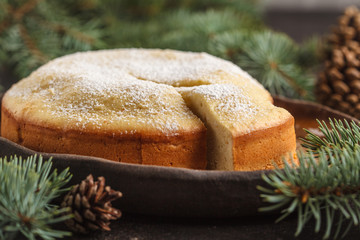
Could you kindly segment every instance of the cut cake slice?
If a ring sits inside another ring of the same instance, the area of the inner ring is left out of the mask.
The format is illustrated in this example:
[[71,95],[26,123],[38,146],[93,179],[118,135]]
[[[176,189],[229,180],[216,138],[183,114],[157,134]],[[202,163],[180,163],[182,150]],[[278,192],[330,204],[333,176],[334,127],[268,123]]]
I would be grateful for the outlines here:
[[207,145],[208,169],[227,170],[239,170],[248,171],[268,169],[273,168],[273,162],[281,166],[283,157],[288,156],[296,151],[295,146],[296,139],[294,128],[294,118],[284,109],[276,107],[268,100],[257,98],[251,98],[247,92],[235,85],[231,84],[214,84],[212,85],[205,85],[188,88],[179,88],[178,90],[181,94],[190,108],[204,123],[207,129]]

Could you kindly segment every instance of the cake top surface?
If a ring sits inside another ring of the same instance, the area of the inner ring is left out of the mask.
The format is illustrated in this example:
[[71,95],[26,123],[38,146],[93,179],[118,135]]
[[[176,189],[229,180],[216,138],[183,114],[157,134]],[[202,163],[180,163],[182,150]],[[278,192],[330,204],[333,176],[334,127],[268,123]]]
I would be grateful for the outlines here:
[[[145,80],[175,86],[189,86],[218,83],[225,80],[220,73],[224,73],[227,78],[230,74],[234,78],[245,78],[253,84],[260,86],[261,85],[247,73],[231,62],[215,57],[206,53],[201,53],[185,52],[173,50],[139,49],[120,49],[118,50],[107,50],[77,53],[62,57],[54,60],[47,64],[44,68],[51,71],[57,70],[68,71],[73,71],[73,68],[80,67],[87,70],[91,74],[99,74],[99,68],[102,68],[104,72],[110,72],[114,75],[118,72],[126,73],[131,76],[141,80]],[[123,79],[130,77],[123,75]],[[92,68],[96,65],[98,68]]]
[[275,106],[267,99],[255,98],[243,89],[233,84],[214,84],[198,86],[190,89],[182,89],[179,91],[183,91],[187,98],[192,98],[192,101],[207,105],[206,108],[214,118],[216,118],[218,123],[222,124],[225,128],[230,130],[233,136],[246,134],[252,131],[260,130],[266,127],[272,127],[276,124],[284,122],[289,118],[290,114],[284,109]]
[[[173,50],[139,49],[118,49],[78,53],[62,57],[49,62],[15,85],[6,94],[6,102],[18,118],[22,118],[44,126],[60,128],[67,130],[85,130],[94,131],[98,129],[115,133],[126,133],[130,131],[137,131],[158,132],[171,135],[200,129],[204,127],[202,123],[190,110],[187,106],[177,87],[192,88],[192,91],[204,94],[219,101],[235,94],[239,96],[235,101],[218,103],[218,108],[226,110],[230,114],[224,114],[224,119],[238,121],[236,116],[251,117],[258,108],[247,100],[255,93],[255,97],[268,102],[269,94],[259,83],[235,65],[227,61],[217,58],[205,53],[182,52]],[[221,87],[222,85],[231,87]]]

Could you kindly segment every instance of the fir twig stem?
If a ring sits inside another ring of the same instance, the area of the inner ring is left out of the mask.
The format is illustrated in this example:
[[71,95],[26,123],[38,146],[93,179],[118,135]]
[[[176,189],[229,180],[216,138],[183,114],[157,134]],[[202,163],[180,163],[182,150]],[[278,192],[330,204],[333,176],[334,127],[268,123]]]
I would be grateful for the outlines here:
[[[309,199],[318,196],[335,195],[339,197],[347,195],[356,194],[360,192],[360,184],[357,186],[345,186],[343,185],[333,188],[326,186],[319,188],[315,188],[312,186],[305,188],[302,186],[296,185],[292,185],[291,183],[284,181],[283,183],[288,186],[291,192],[295,195],[297,195],[303,204],[307,203]],[[280,189],[276,189],[275,192],[281,194],[283,193]]]

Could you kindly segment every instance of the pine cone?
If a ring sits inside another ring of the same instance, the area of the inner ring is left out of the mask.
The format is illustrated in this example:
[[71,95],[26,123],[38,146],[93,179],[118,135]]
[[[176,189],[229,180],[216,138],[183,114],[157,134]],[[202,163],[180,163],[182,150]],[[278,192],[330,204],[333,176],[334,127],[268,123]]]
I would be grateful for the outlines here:
[[344,15],[339,18],[338,26],[333,29],[333,31],[328,40],[329,48],[326,59],[324,71],[319,74],[316,90],[316,94],[319,102],[349,114],[358,118],[360,118],[360,10],[353,6],[346,9]]
[[353,41],[359,41],[360,36],[359,32],[360,28],[360,14],[358,8],[354,6],[353,6],[346,8],[344,15],[338,18],[338,26],[334,27],[332,33],[329,37],[329,39],[328,39],[331,44],[339,46],[343,46],[347,44],[348,42]]
[[109,186],[105,186],[105,177],[98,177],[98,181],[94,181],[91,174],[79,184],[72,187],[72,188],[65,197],[61,205],[63,207],[70,207],[71,214],[74,214],[74,218],[67,220],[65,223],[72,231],[82,233],[87,233],[92,230],[98,230],[98,229],[110,231],[110,220],[115,220],[121,217],[121,212],[117,209],[112,207],[111,202],[123,196],[121,192],[112,190]]

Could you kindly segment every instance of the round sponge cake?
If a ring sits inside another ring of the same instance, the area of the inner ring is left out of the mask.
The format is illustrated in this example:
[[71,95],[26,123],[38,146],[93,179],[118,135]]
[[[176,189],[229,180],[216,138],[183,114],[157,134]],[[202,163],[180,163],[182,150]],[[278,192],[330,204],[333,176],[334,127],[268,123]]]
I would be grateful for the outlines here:
[[[121,162],[181,167],[197,169],[252,170],[268,168],[272,161],[279,162],[284,155],[295,150],[295,136],[292,117],[286,110],[271,105],[271,96],[259,83],[235,65],[231,63],[204,53],[183,52],[171,50],[141,49],[120,49],[78,53],[56,59],[39,68],[29,76],[13,86],[4,96],[2,106],[1,135],[15,142],[37,151],[56,153],[68,153],[100,157]],[[264,154],[264,146],[260,142],[269,143],[269,136],[282,140],[268,155]],[[239,150],[238,138],[247,139],[248,143],[257,142]],[[251,155],[263,157],[258,166],[250,161]],[[259,140],[250,139],[252,134]],[[223,150],[223,156],[219,153]]]

